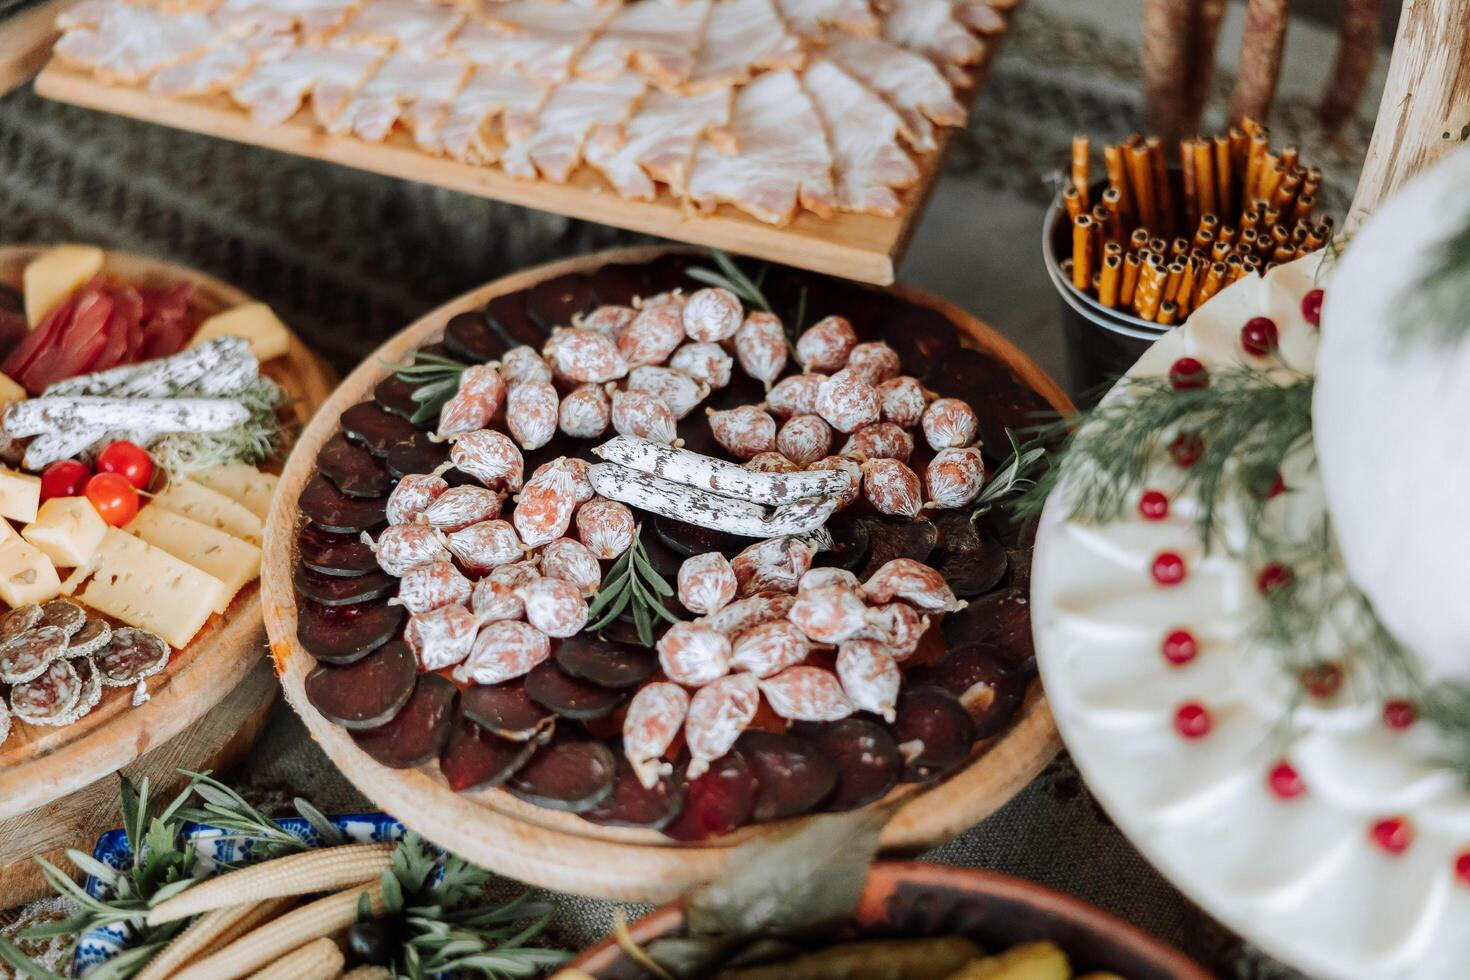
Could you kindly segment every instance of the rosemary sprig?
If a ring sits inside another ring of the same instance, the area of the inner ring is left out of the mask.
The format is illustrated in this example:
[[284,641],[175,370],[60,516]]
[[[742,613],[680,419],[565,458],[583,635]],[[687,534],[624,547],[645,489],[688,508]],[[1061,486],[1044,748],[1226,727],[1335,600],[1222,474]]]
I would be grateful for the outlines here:
[[640,642],[645,646],[653,646],[653,624],[655,617],[674,625],[680,621],[666,606],[664,600],[674,594],[674,590],[652,566],[641,543],[641,524],[635,530],[632,546],[611,567],[589,609],[589,623],[586,629],[590,632],[600,631],[618,619],[630,615],[637,631]]
[[972,513],[972,521],[989,512],[999,502],[1014,495],[1023,493],[1036,485],[1035,476],[1049,450],[1038,439],[1021,444],[1013,430],[1005,429],[1006,435],[1012,447],[1012,452],[1001,466],[984,485],[976,499]]
[[469,366],[458,360],[431,352],[415,351],[410,362],[379,361],[383,366],[391,370],[398,378],[416,386],[411,397],[419,405],[412,417],[412,422],[421,423],[437,418],[443,407],[458,390],[461,376]]
[[[289,439],[280,419],[280,410],[287,400],[285,392],[272,380],[262,377],[250,386],[229,396],[243,405],[249,414],[245,421],[225,431],[197,433],[169,433],[148,446],[156,464],[172,476],[183,476],[196,471],[234,462],[258,464],[281,455]],[[177,388],[174,397],[188,397],[199,393],[196,387]]]

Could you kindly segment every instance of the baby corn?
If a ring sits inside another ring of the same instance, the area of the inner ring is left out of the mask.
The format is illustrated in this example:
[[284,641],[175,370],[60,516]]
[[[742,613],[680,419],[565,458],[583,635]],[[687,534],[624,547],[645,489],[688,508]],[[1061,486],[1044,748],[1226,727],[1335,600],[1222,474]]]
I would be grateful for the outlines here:
[[273,918],[290,904],[291,899],[276,899],[250,904],[242,904],[215,910],[204,914],[164,948],[136,975],[135,980],[163,980],[195,958],[225,944]]
[[345,964],[345,958],[337,945],[332,939],[323,937],[307,944],[251,975],[249,980],[333,980],[340,975]]

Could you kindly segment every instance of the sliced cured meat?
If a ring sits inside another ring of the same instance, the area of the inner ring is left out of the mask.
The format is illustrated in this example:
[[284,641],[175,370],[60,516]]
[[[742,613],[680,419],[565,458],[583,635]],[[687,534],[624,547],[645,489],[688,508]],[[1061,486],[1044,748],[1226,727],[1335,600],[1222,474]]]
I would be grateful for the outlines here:
[[527,307],[525,292],[516,292],[493,298],[487,306],[487,317],[493,329],[502,336],[510,347],[527,346],[539,349],[549,335],[531,320]]
[[328,575],[315,571],[304,563],[297,565],[293,577],[293,584],[301,595],[324,606],[346,606],[370,601],[390,596],[397,588],[398,580],[385,572],[377,571],[355,576]]
[[627,697],[626,692],[603,687],[568,674],[554,661],[546,661],[530,671],[525,680],[525,691],[530,698],[559,716],[575,720],[588,720],[608,717]]
[[703,527],[660,515],[653,518],[653,525],[660,540],[672,550],[685,557],[711,552],[718,552],[732,558],[740,553],[749,545],[749,540],[715,529]]
[[366,450],[348,441],[342,433],[336,433],[323,447],[317,457],[317,468],[339,491],[351,497],[373,499],[385,496],[390,490],[390,481],[383,463]]
[[62,629],[53,626],[33,628],[10,639],[0,646],[0,682],[12,684],[23,683],[41,675],[51,663],[64,655],[67,645],[67,635]]
[[162,671],[167,664],[171,653],[169,645],[158,636],[148,631],[130,627],[122,627],[113,630],[107,646],[93,657],[102,683],[107,686],[130,686]]
[[588,134],[596,127],[618,129],[630,118],[646,86],[637,76],[626,75],[606,82],[573,79],[562,83],[554,89],[537,115],[532,130],[518,137],[510,133],[509,145],[501,157],[501,165],[508,174],[525,179],[541,178],[563,184],[581,162]]
[[574,69],[579,76],[600,80],[608,80],[619,76],[628,65],[664,89],[676,88],[690,74],[713,0],[693,0],[685,4],[656,6],[636,3],[622,5],[577,59]]
[[472,685],[462,692],[461,709],[465,716],[505,739],[524,742],[548,728],[551,717],[549,712],[530,698],[523,681],[518,680],[494,685]]
[[81,697],[83,686],[81,679],[70,661],[60,660],[51,664],[37,677],[16,685],[11,689],[10,708],[14,715],[21,720],[33,724],[54,726],[68,723],[75,718],[74,710]]
[[[839,210],[890,216],[897,215],[902,205],[897,191],[914,185],[919,179],[919,169],[898,143],[902,122],[898,115],[862,83],[826,58],[814,61],[802,75],[802,82],[824,123],[834,159],[836,206]],[[933,0],[943,4],[949,0]]]
[[81,692],[77,703],[71,711],[71,720],[78,720],[91,712],[100,702],[103,689],[99,672],[94,662],[85,656],[69,660],[81,683]]
[[[470,65],[450,60],[425,61],[395,53],[388,58],[351,97],[343,109],[326,123],[326,129],[333,134],[351,133],[369,142],[382,142],[401,119],[413,133],[438,123],[450,102],[463,86],[471,71]],[[376,0],[364,9],[369,11],[388,5]],[[428,4],[412,3],[416,8],[429,9]]]
[[934,687],[915,687],[905,691],[899,698],[896,717],[890,728],[893,738],[906,762],[901,779],[905,782],[926,782],[939,777],[968,759],[974,736],[972,719],[958,699],[947,691]]
[[490,326],[484,309],[455,315],[446,325],[444,333],[444,343],[453,355],[473,363],[487,363],[499,359],[512,345]]
[[949,584],[956,596],[968,599],[984,594],[997,586],[1005,576],[1008,565],[1007,551],[1001,543],[988,533],[978,529],[967,511],[951,511],[938,514],[933,518],[940,537],[940,557],[935,566]]
[[547,280],[534,286],[527,295],[526,304],[529,315],[548,333],[558,327],[570,326],[574,316],[591,312],[598,305],[593,282],[590,277],[580,274],[569,274]]
[[661,774],[650,787],[644,787],[630,763],[623,756],[619,756],[613,789],[603,801],[583,814],[584,819],[602,825],[661,830],[679,815],[685,805],[686,791],[683,779],[676,773]]
[[513,775],[506,785],[512,795],[540,806],[577,813],[586,812],[601,803],[612,791],[616,773],[616,760],[610,749],[600,742],[559,733]]
[[659,669],[657,655],[647,648],[606,640],[591,634],[582,633],[562,641],[554,653],[555,662],[566,674],[603,688],[618,690],[634,687],[648,679]]
[[461,718],[455,725],[439,759],[440,770],[451,788],[457,792],[499,786],[517,772],[539,748],[538,743],[510,741],[467,718]]
[[751,820],[757,789],[756,777],[740,752],[735,751],[713,762],[704,774],[688,783],[686,791],[686,805],[679,815],[663,830],[669,837],[684,841],[700,841],[722,836],[739,828]]
[[154,93],[170,97],[201,96],[221,94],[238,81],[251,69],[262,54],[260,48],[247,42],[230,40],[221,42],[184,61],[169,65],[154,73],[148,82],[148,89]]
[[815,744],[791,735],[755,730],[743,733],[737,743],[737,751],[748,763],[758,785],[752,814],[756,821],[780,819],[805,813],[817,807],[835,788],[838,778],[837,767]]
[[410,439],[393,446],[386,458],[387,470],[395,480],[409,475],[432,473],[450,458],[450,444],[431,441],[427,433],[419,432]]
[[328,575],[355,576],[375,571],[379,568],[371,546],[362,541],[359,534],[329,532],[309,523],[303,525],[298,533],[298,549],[301,560],[306,566],[317,572]]
[[825,40],[829,28],[836,28],[846,33],[864,37],[876,36],[880,27],[880,21],[872,6],[864,0],[777,0],[777,5],[784,20],[795,33],[808,40]]
[[372,529],[386,522],[387,498],[367,499],[345,495],[323,476],[318,475],[312,478],[302,490],[298,503],[302,514],[321,530],[337,533],[349,533]]
[[338,665],[356,662],[401,633],[407,615],[402,607],[376,603],[334,607],[323,606],[309,600],[300,600],[298,604],[297,638],[303,648],[320,661]]
[[838,773],[836,787],[823,803],[822,810],[837,812],[856,809],[883,798],[897,785],[904,762],[891,735],[879,725],[861,718],[851,718],[829,723],[798,723],[792,730],[792,734],[812,743],[834,763]]
[[81,628],[69,638],[64,656],[71,659],[88,657],[104,647],[111,641],[112,626],[104,620],[90,618]]
[[10,610],[0,616],[0,643],[4,643],[25,632],[39,625],[43,614],[40,606],[36,604],[26,604]]
[[528,0],[507,0],[485,10],[486,20],[468,23],[453,41],[453,50],[476,65],[524,75],[541,84],[553,84],[567,79],[574,59],[587,45],[616,8],[616,4],[549,4]]
[[298,28],[305,37],[313,41],[319,41],[342,25],[356,5],[352,0],[225,0],[215,15],[236,32],[249,33],[253,31],[292,32]]
[[73,67],[88,69],[107,82],[130,85],[140,83],[155,71],[195,56],[214,42],[218,35],[218,26],[209,18],[197,12],[170,17],[154,9],[123,3],[111,5],[95,23],[70,30],[56,43],[55,54]]
[[965,109],[954,97],[950,84],[934,63],[922,55],[885,40],[862,38],[838,34],[830,38],[828,56],[844,69],[878,93],[898,114],[903,123],[902,136],[917,149],[926,152],[938,147],[934,126],[959,126],[965,122]]
[[772,0],[721,0],[714,5],[704,26],[704,32],[684,87],[691,91],[704,91],[727,88],[745,82],[759,69],[791,69],[800,67],[803,57],[801,41],[788,30]]
[[916,668],[909,673],[909,682],[916,687],[929,686],[942,688],[956,697],[968,713],[974,725],[973,736],[977,740],[997,734],[1007,726],[1019,707],[1025,693],[1025,681],[1006,670],[1002,662],[1003,650],[983,644],[972,644],[952,648],[934,664]]
[[391,413],[410,420],[420,407],[412,397],[417,388],[413,382],[407,381],[395,375],[391,375],[379,382],[374,391],[374,401],[378,406]]
[[292,50],[279,59],[261,61],[243,78],[230,87],[229,94],[236,103],[250,112],[253,122],[263,126],[277,126],[288,120],[301,108],[308,97],[312,99],[316,117],[323,126],[329,125],[345,108],[383,59],[383,52],[375,47],[352,48],[299,47]]
[[421,65],[445,53],[451,38],[464,21],[465,15],[456,9],[412,0],[375,0],[357,8],[333,38],[335,44],[374,45],[395,50],[405,56],[404,60]]
[[342,431],[348,439],[368,449],[373,455],[386,457],[394,446],[412,439],[420,433],[417,427],[407,420],[384,410],[373,402],[367,401],[351,407],[342,413],[340,421]]
[[954,0],[892,0],[887,9],[887,15],[884,19],[882,33],[886,40],[923,55],[939,65],[953,85],[966,85],[970,80],[966,68],[981,60],[986,46],[958,19]]
[[1012,587],[983,596],[973,601],[966,609],[946,617],[943,624],[944,636],[954,645],[965,645],[981,643],[992,646],[1008,668],[1027,670],[1034,669],[1035,652],[1031,628],[1029,599],[1024,589]]
[[351,733],[357,746],[382,765],[395,769],[412,768],[436,759],[448,738],[454,719],[454,704],[457,690],[451,682],[436,674],[420,674],[412,694],[401,710],[388,722],[380,727]]
[[319,665],[308,674],[304,686],[307,699],[327,720],[350,730],[368,730],[387,724],[407,704],[415,689],[417,674],[415,658],[405,643],[395,641],[386,644],[355,663],[341,666]]
[[42,614],[37,625],[41,627],[58,627],[68,639],[78,632],[87,622],[86,613],[82,606],[71,600],[63,598],[49,600],[41,608]]
[[820,120],[812,103],[790,70],[765,73],[740,89],[736,96],[730,129],[739,151],[729,156],[707,143],[696,148],[688,188],[689,199],[704,211],[712,211],[718,203],[729,203],[763,221],[780,225],[789,223],[799,207],[828,216],[836,202],[832,179],[832,158]]
[[865,564],[870,552],[871,545],[867,521],[839,513],[825,526],[832,537],[833,545],[816,556],[813,563],[815,567],[832,567],[854,571]]
[[640,524],[639,540],[649,563],[659,575],[667,579],[675,578],[686,557],[672,549],[658,536],[650,520]]
[[900,558],[907,558],[920,563],[926,562],[938,543],[938,531],[933,523],[925,519],[904,520],[869,517],[863,519],[867,529],[870,545],[867,563],[858,576],[865,580],[890,561]]

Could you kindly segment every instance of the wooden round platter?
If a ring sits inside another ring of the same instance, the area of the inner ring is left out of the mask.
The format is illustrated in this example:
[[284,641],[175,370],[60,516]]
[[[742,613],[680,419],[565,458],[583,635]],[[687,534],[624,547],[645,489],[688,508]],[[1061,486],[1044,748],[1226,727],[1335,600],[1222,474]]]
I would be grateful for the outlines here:
[[[687,845],[652,831],[601,827],[570,814],[540,808],[496,789],[461,794],[450,790],[434,764],[403,770],[385,768],[357,747],[348,732],[325,719],[307,700],[303,684],[315,661],[296,640],[297,614],[291,574],[296,561],[297,496],[313,473],[316,452],[337,430],[340,412],[368,397],[387,373],[382,362],[401,362],[414,348],[436,341],[452,316],[484,306],[490,300],[566,274],[589,272],[611,263],[642,264],[672,251],[666,246],[648,246],[605,251],[525,270],[473,290],[425,315],[374,352],[342,383],[301,436],[284,472],[266,529],[262,574],[263,603],[272,652],[286,697],[326,753],[362,792],[423,836],[491,870],[539,886],[590,896],[629,901],[666,902],[718,874],[735,846],[753,836],[781,830],[783,822],[763,823],[711,841]],[[1039,684],[1033,681],[1013,722],[1002,736],[976,744],[970,764],[944,781],[928,787],[903,786],[874,806],[891,806],[892,814],[883,835],[884,851],[911,853],[931,847],[967,829],[1005,803],[1053,758],[1061,743]],[[951,320],[967,345],[991,356],[1059,411],[1073,407],[1058,386],[1016,348],[972,315],[917,290],[889,287],[901,299],[933,309]]]
[[[245,683],[262,654],[263,626],[258,584],[240,590],[223,616],[214,616],[185,649],[174,654],[164,672],[149,680],[150,701],[137,708],[131,707],[131,689],[106,688],[99,706],[75,724],[54,728],[31,726],[13,719],[13,730],[0,748],[0,867],[26,857],[7,845],[22,835],[11,826],[33,822],[36,809],[61,800],[47,811],[46,821],[65,821],[66,798],[75,793],[81,806],[86,795],[76,792],[183,734],[234,690],[243,686],[253,692],[255,710],[263,712],[275,697],[274,685]],[[204,317],[253,301],[248,295],[214,278],[188,268],[139,255],[109,251],[104,269],[126,282],[157,285],[184,280],[195,285],[191,307]],[[294,336],[288,354],[263,366],[263,371],[287,390],[295,422],[304,423],[331,392],[333,373]],[[18,287],[25,265],[46,249],[42,246],[0,246],[0,282]],[[179,753],[176,765],[206,765],[223,740],[214,736],[205,740],[211,754]],[[240,714],[242,726],[255,715],[252,711]]]

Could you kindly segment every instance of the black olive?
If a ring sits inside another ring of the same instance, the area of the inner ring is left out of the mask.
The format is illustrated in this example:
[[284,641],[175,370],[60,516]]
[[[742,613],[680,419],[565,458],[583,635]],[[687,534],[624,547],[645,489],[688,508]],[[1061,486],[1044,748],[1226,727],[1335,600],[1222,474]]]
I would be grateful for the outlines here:
[[380,966],[386,966],[392,961],[394,952],[394,942],[391,930],[378,920],[354,923],[347,931],[347,944],[351,960],[356,963]]

